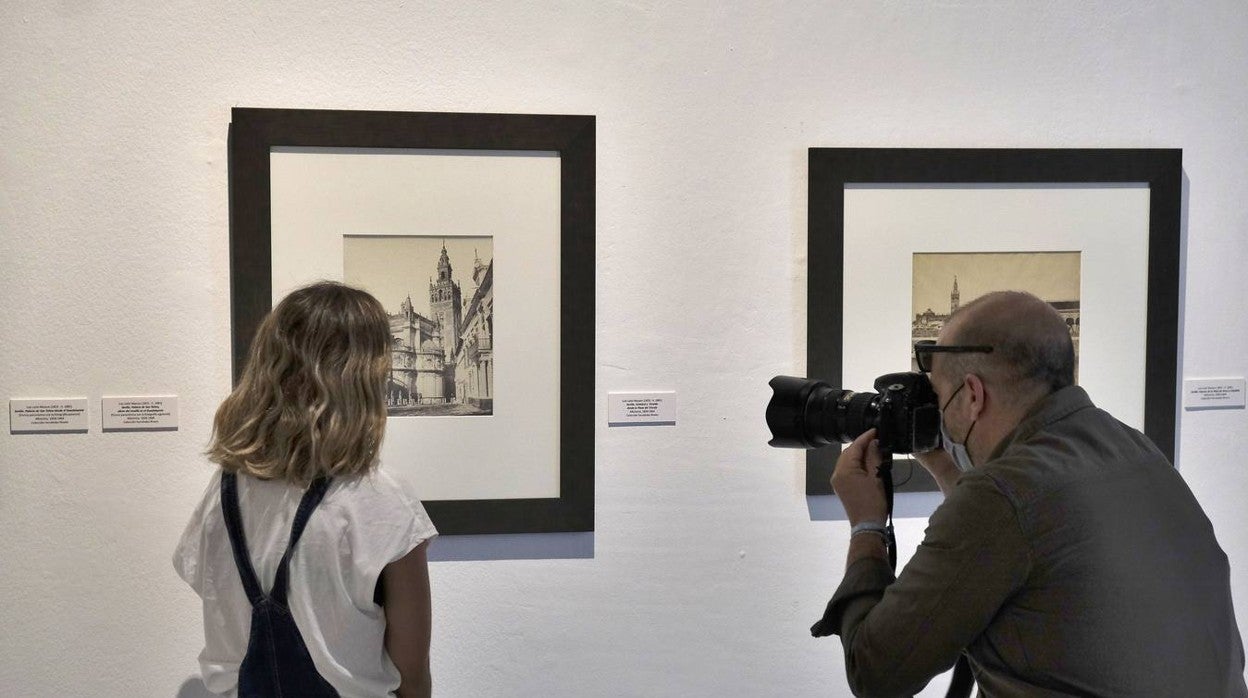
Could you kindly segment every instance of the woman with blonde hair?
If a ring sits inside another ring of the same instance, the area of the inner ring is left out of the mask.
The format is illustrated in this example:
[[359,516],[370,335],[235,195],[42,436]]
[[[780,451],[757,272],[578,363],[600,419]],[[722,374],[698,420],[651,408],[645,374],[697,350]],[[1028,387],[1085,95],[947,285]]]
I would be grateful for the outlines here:
[[255,336],[241,381],[217,410],[208,458],[220,466],[186,528],[173,559],[178,573],[203,599],[205,646],[199,658],[205,687],[215,693],[241,696],[429,696],[430,690],[429,652],[431,617],[426,547],[436,532],[419,500],[377,465],[386,419],[384,392],[391,362],[389,319],[379,302],[368,293],[338,283],[321,282],[293,291],[263,320]]

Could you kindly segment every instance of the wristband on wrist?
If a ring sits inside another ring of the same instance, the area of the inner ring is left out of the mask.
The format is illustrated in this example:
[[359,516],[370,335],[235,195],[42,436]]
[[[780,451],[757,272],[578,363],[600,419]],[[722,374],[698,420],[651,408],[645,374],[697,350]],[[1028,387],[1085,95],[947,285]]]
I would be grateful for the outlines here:
[[887,530],[884,524],[873,521],[864,521],[852,526],[851,531],[851,539],[854,537],[864,533],[878,534],[887,546],[888,540]]
[[877,531],[882,533],[886,531],[886,527],[883,522],[867,520],[869,521],[863,521],[853,525],[851,529],[851,536],[864,531]]

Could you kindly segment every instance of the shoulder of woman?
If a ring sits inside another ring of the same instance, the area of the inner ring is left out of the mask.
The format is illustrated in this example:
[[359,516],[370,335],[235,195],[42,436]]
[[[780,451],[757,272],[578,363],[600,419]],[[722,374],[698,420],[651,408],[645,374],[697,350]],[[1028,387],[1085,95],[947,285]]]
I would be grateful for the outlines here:
[[410,508],[420,505],[420,501],[409,481],[400,475],[388,471],[383,467],[379,467],[366,474],[344,480],[340,487],[350,498],[364,501],[377,506],[402,506]]
[[[346,528],[362,531],[370,531],[368,539],[382,549],[397,553],[390,560],[408,551],[420,542],[436,535],[436,530],[422,504],[407,480],[401,475],[378,468],[367,474],[343,480],[335,496],[327,496],[327,500],[342,508],[341,515],[351,523]],[[386,530],[396,533],[392,546],[381,543],[375,533]]]

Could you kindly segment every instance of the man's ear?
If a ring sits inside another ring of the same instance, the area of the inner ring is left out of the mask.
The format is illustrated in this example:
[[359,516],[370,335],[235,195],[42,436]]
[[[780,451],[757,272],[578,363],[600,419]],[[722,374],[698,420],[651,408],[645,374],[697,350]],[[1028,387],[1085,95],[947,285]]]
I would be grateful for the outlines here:
[[986,386],[982,379],[976,374],[967,374],[964,379],[965,383],[965,388],[970,395],[971,403],[970,408],[972,420],[977,420],[986,408],[986,402],[988,398],[986,390]]

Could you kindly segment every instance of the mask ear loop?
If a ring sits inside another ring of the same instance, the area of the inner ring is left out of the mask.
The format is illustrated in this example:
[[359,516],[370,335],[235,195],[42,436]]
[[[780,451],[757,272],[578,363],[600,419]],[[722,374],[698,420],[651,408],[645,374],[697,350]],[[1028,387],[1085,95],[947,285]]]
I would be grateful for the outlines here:
[[940,409],[940,412],[943,417],[943,413],[947,408],[948,406],[960,391],[965,385],[965,379],[954,392],[950,396],[950,397]]

